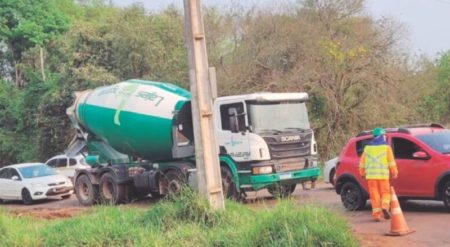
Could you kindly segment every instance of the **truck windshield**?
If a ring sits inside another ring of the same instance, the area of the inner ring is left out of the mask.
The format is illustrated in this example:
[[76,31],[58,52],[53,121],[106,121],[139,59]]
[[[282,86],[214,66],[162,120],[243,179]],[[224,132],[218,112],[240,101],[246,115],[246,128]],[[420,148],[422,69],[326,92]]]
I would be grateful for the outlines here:
[[296,130],[305,130],[310,129],[310,123],[309,123],[307,110],[304,102],[294,102],[291,101],[287,102],[254,103],[250,102],[248,104],[248,113],[250,125],[253,132],[277,131]]
[[444,130],[446,131],[443,131],[422,135],[417,136],[417,138],[421,140],[427,144],[428,146],[437,151],[444,154],[449,154],[450,152],[450,131],[448,130]]

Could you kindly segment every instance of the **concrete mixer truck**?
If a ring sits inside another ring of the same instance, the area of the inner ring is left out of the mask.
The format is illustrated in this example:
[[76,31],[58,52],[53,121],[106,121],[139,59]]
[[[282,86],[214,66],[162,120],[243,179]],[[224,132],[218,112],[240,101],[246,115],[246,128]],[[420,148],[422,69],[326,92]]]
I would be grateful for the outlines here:
[[[86,155],[85,160],[92,168],[77,171],[74,180],[76,196],[82,205],[91,205],[99,202],[112,203],[125,203],[132,199],[149,195],[160,196],[178,192],[184,184],[192,184],[196,177],[194,139],[191,111],[191,93],[173,84],[139,80],[129,80],[113,85],[105,86],[82,92],[77,92],[74,104],[67,109],[67,113],[77,133],[66,151],[66,155],[73,156],[81,152]],[[305,104],[308,98],[307,93],[254,93],[254,94],[220,97],[215,100],[213,108],[215,121],[215,131],[219,146],[219,158],[224,196],[234,198],[243,198],[246,192],[259,190],[265,188],[275,196],[287,196],[293,192],[297,183],[317,179],[319,172],[316,156],[317,152],[313,130],[311,129]]]

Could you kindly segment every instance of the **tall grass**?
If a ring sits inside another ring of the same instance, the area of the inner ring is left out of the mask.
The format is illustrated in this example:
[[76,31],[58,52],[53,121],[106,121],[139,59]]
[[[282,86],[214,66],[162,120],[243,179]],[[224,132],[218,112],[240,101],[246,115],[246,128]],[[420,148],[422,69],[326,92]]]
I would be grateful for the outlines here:
[[244,205],[233,202],[227,201],[225,211],[215,211],[210,208],[207,201],[190,191],[185,191],[181,196],[157,204],[148,210],[139,209],[121,206],[117,207],[98,207],[87,213],[73,218],[48,221],[10,215],[4,211],[0,213],[0,246],[357,246],[357,240],[352,236],[346,221],[324,208],[313,205],[301,206],[296,206],[294,202],[288,200],[280,201],[275,207],[252,209]]

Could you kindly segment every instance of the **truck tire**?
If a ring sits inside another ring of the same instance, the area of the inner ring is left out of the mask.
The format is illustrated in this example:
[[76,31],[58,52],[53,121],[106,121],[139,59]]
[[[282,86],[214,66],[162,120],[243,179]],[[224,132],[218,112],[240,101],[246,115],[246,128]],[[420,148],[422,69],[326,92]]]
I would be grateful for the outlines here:
[[221,172],[222,188],[224,197],[238,201],[242,200],[240,193],[238,191],[231,172],[227,167],[221,166],[220,168]]
[[291,195],[294,191],[296,186],[296,184],[287,185],[283,185],[275,184],[277,185],[270,186],[267,188],[269,193],[275,197],[276,198],[283,198],[291,196]]
[[183,187],[187,185],[186,180],[183,174],[176,170],[172,169],[167,171],[162,175],[160,179],[161,185],[161,190],[162,194],[167,196],[167,195],[171,196],[178,195],[181,191]]
[[75,193],[78,200],[83,206],[90,206],[96,204],[98,199],[98,188],[95,187],[90,180],[88,176],[83,174],[78,177],[75,181]]
[[118,184],[116,180],[114,175],[109,172],[105,172],[100,178],[99,189],[101,202],[104,204],[109,204],[116,205],[114,204],[124,203],[126,198],[126,186],[121,184]]
[[344,206],[347,210],[354,211],[362,209],[365,205],[366,204],[366,200],[364,197],[360,188],[356,183],[352,182],[345,182],[342,187],[341,190],[340,194],[341,196],[341,200]]

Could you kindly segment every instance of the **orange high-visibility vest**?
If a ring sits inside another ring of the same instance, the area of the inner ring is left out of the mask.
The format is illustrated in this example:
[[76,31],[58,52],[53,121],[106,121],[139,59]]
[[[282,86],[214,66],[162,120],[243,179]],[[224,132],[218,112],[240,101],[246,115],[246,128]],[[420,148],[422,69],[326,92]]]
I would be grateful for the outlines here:
[[364,149],[363,155],[361,156],[360,165],[360,175],[365,177],[367,179],[375,179],[388,180],[390,174],[395,175],[398,173],[395,161],[392,150],[389,145],[367,145]]

